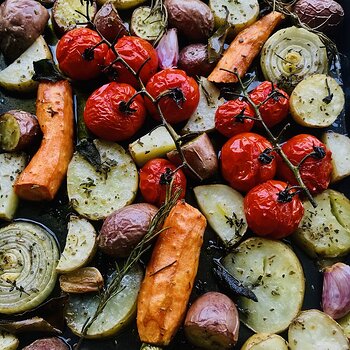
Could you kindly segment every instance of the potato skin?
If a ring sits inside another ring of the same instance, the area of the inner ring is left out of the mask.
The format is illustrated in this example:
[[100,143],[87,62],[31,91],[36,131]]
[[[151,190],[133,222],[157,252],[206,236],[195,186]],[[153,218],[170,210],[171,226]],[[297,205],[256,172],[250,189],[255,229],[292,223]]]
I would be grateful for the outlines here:
[[203,2],[199,0],[166,0],[165,3],[168,13],[169,25],[178,29],[180,33],[193,42],[203,42],[210,36],[214,28],[214,17],[209,7]]
[[344,11],[341,5],[337,2],[333,0],[298,0],[294,7],[294,11],[299,17],[302,23],[308,24],[311,28],[315,28],[326,33],[331,34],[338,25],[340,24],[344,17]]
[[207,45],[198,43],[200,44],[191,44],[185,47],[180,51],[178,64],[179,68],[184,70],[188,75],[193,76],[202,76],[207,77],[212,71],[216,67],[216,62],[212,63],[208,63],[208,58]]
[[22,54],[25,50],[31,46],[34,42],[43,32],[49,18],[49,13],[41,4],[33,0],[7,0],[0,5],[0,49],[8,60],[12,62]]
[[35,341],[29,345],[23,348],[23,350],[48,350],[46,349],[55,350],[69,350],[68,346],[64,343],[61,339],[53,337],[54,338],[48,338],[40,339]]
[[127,257],[131,251],[140,241],[146,233],[153,217],[156,213],[158,209],[154,206],[146,203],[139,203],[135,204],[129,205],[114,212],[106,218],[102,226],[98,240],[98,246],[107,255],[115,257]]
[[1,115],[0,116],[0,121],[6,118],[7,114],[8,115],[12,116],[16,121],[18,125],[20,133],[17,145],[11,149],[3,149],[6,151],[19,151],[26,150],[38,141],[41,134],[41,130],[36,116],[24,111],[18,110],[11,110]]
[[234,303],[224,294],[216,292],[208,292],[200,297],[192,304],[187,313],[184,324],[184,328],[186,336],[191,343],[204,349],[215,350],[221,350],[230,349],[237,343],[239,332],[239,318],[237,309]]
[[94,23],[97,29],[108,41],[113,42],[117,36],[121,37],[129,34],[128,32],[124,25],[124,24],[117,11],[112,3],[109,2],[104,4],[94,17]]

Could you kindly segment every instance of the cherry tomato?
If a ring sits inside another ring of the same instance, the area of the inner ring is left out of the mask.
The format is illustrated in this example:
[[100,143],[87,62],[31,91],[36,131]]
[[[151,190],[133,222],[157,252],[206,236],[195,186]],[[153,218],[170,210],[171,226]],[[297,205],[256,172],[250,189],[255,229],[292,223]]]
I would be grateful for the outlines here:
[[[259,110],[264,121],[268,127],[273,127],[287,117],[289,110],[289,98],[288,94],[284,91],[278,88],[274,84],[274,90],[276,91],[276,95],[270,98],[260,106]],[[272,82],[265,81],[255,88],[249,95],[253,102],[258,105],[264,101],[268,98],[272,91]]]
[[[157,72],[158,66],[158,56],[156,51],[149,42],[141,38],[133,36],[124,36],[117,41],[115,48],[118,53],[130,66],[135,72],[139,72],[142,81],[145,85],[151,77]],[[136,88],[138,87],[138,81],[122,62],[117,62],[110,66],[116,58],[114,52],[110,49],[107,54],[105,61],[106,71],[112,81],[113,80],[118,82],[127,83]]]
[[274,177],[276,172],[276,159],[270,142],[262,136],[254,133],[241,133],[229,139],[222,148],[220,157],[222,174],[225,180],[229,182],[230,186],[239,191],[247,192],[253,187]]
[[69,77],[76,80],[87,80],[97,78],[102,71],[105,57],[108,51],[108,46],[105,44],[98,45],[102,40],[98,33],[88,28],[76,28],[66,33],[59,41],[57,47],[56,54],[60,69]]
[[255,234],[259,236],[266,236],[273,239],[278,239],[286,237],[296,230],[304,214],[304,209],[301,201],[294,190],[289,190],[287,183],[280,181],[270,180],[255,187],[249,191],[244,200],[244,209],[248,225]]
[[[146,89],[152,96],[154,98],[156,98],[167,91],[172,92],[173,94],[162,98],[159,103],[159,105],[166,120],[170,123],[176,123],[187,120],[195,111],[199,102],[199,90],[198,85],[194,79],[190,77],[182,70],[172,68],[168,68],[159,72],[152,77],[147,84]],[[160,118],[158,110],[155,106],[149,99],[145,99],[147,109],[155,119],[159,120]]]
[[[293,165],[298,165],[301,161],[300,170],[301,177],[305,184],[312,194],[319,193],[327,189],[330,182],[332,169],[332,154],[321,141],[312,135],[304,134],[300,134],[287,141],[282,147],[282,149]],[[292,172],[281,158],[278,156],[278,173],[280,177],[289,183],[294,185],[298,184]]]
[[[140,182],[139,184],[141,193],[146,202],[160,206],[165,202],[167,184],[171,178],[171,172],[177,168],[172,163],[165,159],[156,158],[147,162],[140,171]],[[186,193],[186,177],[180,168],[173,176],[174,177],[172,191],[173,194],[177,189],[181,189],[180,199],[184,198]]]
[[88,129],[100,138],[111,141],[122,141],[130,138],[142,127],[146,114],[143,98],[139,95],[133,99],[129,109],[125,105],[136,92],[134,88],[127,84],[121,84],[114,82],[106,84],[94,91],[87,101],[84,112],[84,120]]
[[222,134],[227,137],[231,137],[243,132],[249,132],[252,128],[254,124],[254,120],[250,119],[244,118],[244,116],[250,117],[254,117],[255,115],[253,108],[246,102],[238,99],[232,100],[225,103],[218,108],[215,115],[215,128]]

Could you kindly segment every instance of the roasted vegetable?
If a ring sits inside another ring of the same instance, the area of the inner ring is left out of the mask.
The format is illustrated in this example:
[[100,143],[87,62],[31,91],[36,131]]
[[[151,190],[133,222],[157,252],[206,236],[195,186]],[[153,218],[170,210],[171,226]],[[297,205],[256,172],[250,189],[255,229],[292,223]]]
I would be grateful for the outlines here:
[[322,141],[326,146],[332,153],[332,162],[333,168],[331,178],[332,183],[339,181],[344,178],[350,175],[350,138],[344,135],[333,132],[325,132],[322,137]]
[[18,205],[18,198],[14,191],[13,186],[16,180],[25,167],[26,163],[26,157],[24,154],[8,153],[2,153],[0,156],[0,184],[1,182],[0,191],[0,219],[9,220],[13,219],[16,210]]
[[32,0],[7,0],[0,5],[0,49],[8,59],[12,62],[28,49],[44,31],[47,22],[49,18],[49,13],[45,8],[36,1]]
[[52,59],[51,53],[43,37],[39,36],[36,40],[20,57],[7,67],[4,70],[0,71],[0,86],[8,90],[20,93],[25,93],[30,92],[36,89],[39,84],[31,78],[34,76],[34,71],[33,62],[43,59]]
[[199,211],[180,200],[171,210],[163,225],[164,231],[160,233],[152,253],[151,259],[147,267],[145,277],[142,284],[138,299],[137,314],[137,327],[141,341],[151,344],[165,346],[169,344],[184,318],[187,304],[198,268],[200,250],[203,240],[203,236],[206,225],[206,221]]
[[165,0],[165,5],[168,12],[168,18],[170,27],[174,27],[178,29],[180,34],[184,36],[189,40],[193,42],[201,42],[206,40],[211,34],[214,28],[214,17],[209,7],[203,2],[199,0]]
[[281,21],[284,18],[282,14],[278,12],[272,12],[262,18],[258,21],[254,23],[238,34],[227,49],[215,68],[208,78],[209,81],[217,83],[232,83],[237,82],[237,78],[234,74],[230,73],[235,71],[242,77],[246,73],[254,59],[259,53],[262,47],[275,28]]
[[240,241],[247,229],[247,224],[244,212],[243,201],[243,196],[238,192],[229,186],[221,184],[213,184],[209,185],[198,186],[194,188],[194,191],[198,205],[201,210],[206,217],[211,227],[223,241],[226,247],[231,247]]
[[[120,10],[126,10],[131,9],[138,6],[139,5],[143,4],[146,0],[112,0],[112,2],[117,9]],[[96,1],[100,4],[103,4],[111,0],[98,0]]]
[[289,92],[302,80],[314,74],[323,74],[327,72],[328,66],[327,52],[325,46],[317,34],[310,32],[303,28],[299,28],[293,26],[278,31],[267,40],[263,48],[260,61],[262,70],[266,80],[270,81]]
[[13,335],[9,333],[2,331],[0,331],[0,348],[3,350],[16,350],[19,344],[19,340]]
[[137,203],[125,207],[115,211],[106,218],[102,226],[98,240],[99,248],[106,254],[115,257],[127,257],[135,246],[140,242],[143,237],[147,232],[152,219],[157,212],[157,208],[150,204],[146,203]]
[[[214,176],[218,171],[218,161],[216,153],[210,139],[205,132],[199,136],[181,146],[182,151],[185,158],[188,163],[196,172],[202,179],[207,179]],[[182,161],[177,149],[167,153],[167,158],[173,163],[178,166],[181,165]],[[187,172],[185,167],[184,172],[190,176],[194,174],[188,171]]]
[[[305,209],[304,216],[297,231],[292,235],[296,242],[312,257],[326,257],[328,258],[341,256],[347,254],[350,250],[350,226],[347,228],[344,223],[340,221],[343,217],[347,222],[350,211],[350,207],[349,200],[340,193],[335,191],[327,190],[314,197],[317,204],[317,208],[313,208],[311,204],[305,200],[303,204]],[[341,210],[336,211],[337,207]]]
[[258,302],[242,297],[237,298],[238,310],[242,310],[240,318],[242,322],[255,332],[274,333],[279,333],[286,329],[299,312],[303,302],[305,287],[305,282],[302,267],[298,259],[294,253],[286,244],[276,241],[253,237],[247,240],[237,247],[234,252],[225,257],[223,264],[231,274],[242,282],[244,286],[251,288],[256,295]]
[[344,332],[348,339],[350,339],[350,313],[348,314],[342,318],[336,321],[338,322],[338,323],[342,328]]
[[176,28],[171,28],[162,36],[156,48],[157,53],[159,61],[159,68],[162,69],[176,67],[178,63],[179,57],[179,48],[177,30]]
[[316,74],[302,80],[295,88],[292,93],[290,99],[290,111],[292,116],[297,123],[303,126],[309,127],[320,128],[330,126],[337,118],[343,109],[345,104],[345,100],[344,93],[342,89],[335,79],[323,74]]
[[39,305],[47,298],[54,288],[56,280],[56,273],[55,269],[59,255],[57,244],[53,236],[40,226],[29,222],[15,222],[0,229],[0,249],[3,253],[0,262],[1,273],[0,280],[0,312],[6,314],[12,314],[22,312],[33,308]]
[[281,336],[275,334],[260,333],[256,334],[255,334],[249,338],[247,340],[244,344],[241,350],[287,350],[289,349],[288,344]]
[[203,349],[216,350],[221,350],[230,349],[237,343],[239,332],[239,318],[237,309],[232,300],[222,293],[214,292],[208,292],[194,301],[187,313],[184,323],[184,329],[186,336],[191,343]]
[[67,186],[68,196],[75,210],[81,215],[86,217],[91,220],[99,220],[105,218],[114,211],[132,203],[136,195],[138,184],[138,176],[136,166],[129,155],[119,144],[98,140],[94,140],[94,144],[100,154],[102,163],[101,167],[97,169],[91,164],[79,153],[75,153],[72,160],[69,165],[67,176]]
[[39,136],[41,133],[40,127],[36,117],[28,112],[17,110],[11,110],[1,115],[0,116],[0,149],[8,152],[11,151],[18,151],[27,150],[34,144],[38,141]]
[[62,182],[66,175],[67,169],[73,153],[73,109],[72,90],[68,81],[64,80],[56,82],[40,82],[38,90],[36,106],[37,110],[36,114],[44,136],[40,147],[26,168],[17,180],[15,184],[15,192],[20,198],[37,201],[42,200],[52,200],[55,196]]
[[71,272],[80,268],[87,264],[94,256],[97,247],[96,232],[94,228],[88,220],[72,215],[70,218],[68,225],[68,232],[64,249],[57,266],[56,271],[60,273],[66,273]]
[[0,320],[0,328],[6,331],[14,334],[18,334],[36,332],[49,333],[56,334],[60,334],[61,332],[60,330],[55,328],[49,323],[41,317],[36,316],[31,318],[23,320],[14,321],[8,320]]
[[54,350],[69,350],[69,349],[68,345],[58,338],[43,338],[45,339],[40,339],[35,341],[29,345],[23,348],[22,350],[43,350],[47,349]]
[[290,326],[288,332],[288,336],[289,346],[291,350],[320,349],[325,348],[329,350],[347,350],[350,348],[350,344],[339,325],[330,317],[324,313],[318,310],[313,309],[301,312],[293,321]]
[[[95,1],[91,1],[69,0],[56,0],[54,6],[52,10],[52,20],[53,26],[57,35],[61,36],[65,33],[77,27],[77,23],[82,23],[86,22],[86,17],[85,19],[80,13],[86,14],[87,2],[88,4],[88,12],[91,20],[93,20],[97,10],[97,7]],[[81,27],[81,25],[78,26]]]

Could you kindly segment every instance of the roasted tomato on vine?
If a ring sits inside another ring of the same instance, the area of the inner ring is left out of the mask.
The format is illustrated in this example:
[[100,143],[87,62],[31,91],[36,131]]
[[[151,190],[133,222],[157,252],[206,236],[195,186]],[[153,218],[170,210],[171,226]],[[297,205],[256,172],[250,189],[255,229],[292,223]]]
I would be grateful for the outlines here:
[[222,148],[221,153],[221,169],[223,177],[229,182],[230,186],[239,191],[246,192],[255,186],[261,183],[271,179],[275,176],[277,164],[271,143],[264,137],[254,133],[241,133],[229,139]]
[[[124,36],[118,40],[114,48],[123,60],[138,74],[145,85],[151,77],[157,72],[158,66],[158,59],[157,52],[149,42],[141,38],[133,36]],[[139,86],[138,81],[122,62],[120,61],[113,63],[116,59],[116,55],[111,48],[107,54],[105,61],[105,71],[111,80],[129,84],[136,88]]]
[[304,213],[304,209],[301,201],[298,196],[297,192],[294,188],[289,188],[287,183],[280,181],[270,180],[255,187],[249,191],[244,200],[244,209],[248,225],[255,234],[259,236],[266,236],[273,239],[281,239],[293,233],[298,227]]
[[[198,85],[194,79],[190,77],[182,70],[172,68],[168,68],[157,73],[151,78],[147,84],[146,89],[152,97],[159,100],[159,105],[164,116],[168,122],[173,124],[187,120],[195,111],[199,102],[199,90]],[[160,118],[158,110],[154,104],[149,99],[145,99],[147,109],[155,119],[159,120]]]
[[56,51],[56,55],[60,68],[64,74],[75,80],[88,80],[96,78],[100,75],[104,66],[104,61],[108,51],[108,46],[100,41],[102,40],[98,33],[88,28],[77,28],[68,32],[59,40]]
[[215,115],[215,128],[222,134],[227,137],[231,137],[243,132],[249,132],[252,128],[254,124],[254,120],[249,118],[254,118],[255,114],[253,109],[247,102],[237,99],[236,100],[232,100],[225,103],[218,108]]
[[172,194],[178,189],[181,189],[180,199],[184,198],[186,193],[186,178],[181,169],[180,169],[175,172],[176,168],[172,163],[165,159],[156,158],[147,162],[140,170],[140,182],[139,184],[141,193],[146,202],[160,206],[165,203],[167,186],[171,182],[173,177]]
[[[321,141],[312,135],[304,134],[300,134],[287,141],[282,147],[282,149],[293,165],[298,166],[303,182],[312,194],[316,194],[321,192],[328,188],[330,182],[332,169],[332,154]],[[289,183],[294,185],[298,184],[293,173],[279,156],[278,161],[278,173],[280,177]]]
[[289,98],[288,94],[284,91],[278,88],[270,82],[266,81],[256,87],[249,95],[253,102],[258,106],[260,105],[259,109],[261,116],[265,123],[269,127],[273,127],[287,117],[289,110]]
[[95,90],[87,100],[84,112],[84,120],[88,129],[97,136],[103,139],[111,141],[121,141],[131,138],[141,127],[145,119],[146,111],[143,98],[139,95],[133,98],[136,91],[133,87],[127,84],[120,84],[115,82],[111,82]]

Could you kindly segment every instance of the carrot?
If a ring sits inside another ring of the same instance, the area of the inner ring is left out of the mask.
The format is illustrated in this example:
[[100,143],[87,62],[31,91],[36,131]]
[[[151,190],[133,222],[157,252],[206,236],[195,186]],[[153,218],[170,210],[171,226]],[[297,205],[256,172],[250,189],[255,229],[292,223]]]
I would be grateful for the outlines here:
[[201,246],[206,225],[206,219],[199,211],[185,202],[179,201],[170,212],[162,228],[168,228],[159,235],[153,251],[151,259],[146,269],[146,273],[139,293],[137,311],[137,325],[140,338],[145,343],[162,346],[168,345],[179,327],[184,317],[188,301],[197,271]]
[[56,82],[41,82],[38,88],[36,106],[36,114],[43,133],[43,139],[39,149],[33,157],[28,165],[18,178],[14,186],[15,192],[20,198],[37,201],[42,200],[52,200],[59,188],[66,174],[68,166],[73,154],[73,124],[74,118],[73,109],[72,90],[68,81],[63,80]]
[[230,45],[208,78],[209,81],[217,83],[234,83],[238,81],[236,76],[224,70],[234,71],[237,70],[237,73],[242,77],[246,73],[254,59],[259,53],[262,47],[269,37],[275,28],[281,21],[285,17],[280,12],[272,12],[270,13],[248,27],[237,35]]

